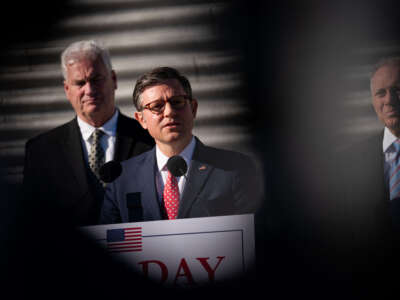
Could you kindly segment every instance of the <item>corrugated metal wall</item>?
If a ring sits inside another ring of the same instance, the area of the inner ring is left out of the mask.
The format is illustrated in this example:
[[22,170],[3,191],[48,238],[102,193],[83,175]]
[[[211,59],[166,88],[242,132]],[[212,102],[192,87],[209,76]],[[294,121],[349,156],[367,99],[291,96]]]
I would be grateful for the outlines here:
[[220,44],[218,21],[228,7],[226,3],[215,1],[183,1],[87,0],[68,2],[68,10],[74,12],[55,25],[52,37],[44,41],[38,42],[21,43],[3,52],[0,80],[0,103],[1,107],[0,120],[0,160],[8,162],[1,170],[0,176],[10,183],[21,184],[23,167],[24,145],[29,138],[63,123],[74,117],[74,113],[64,94],[59,59],[59,55],[66,46],[72,42],[84,39],[94,39],[102,42],[109,48],[118,79],[118,88],[116,92],[117,104],[123,113],[132,116],[134,111],[131,96],[136,79],[142,73],[158,66],[174,66],[190,78],[195,96],[199,102],[199,111],[194,133],[206,143],[215,146],[248,152],[252,151],[248,143],[249,138],[246,129],[240,121],[246,110],[241,101],[242,76],[238,67],[241,54]]

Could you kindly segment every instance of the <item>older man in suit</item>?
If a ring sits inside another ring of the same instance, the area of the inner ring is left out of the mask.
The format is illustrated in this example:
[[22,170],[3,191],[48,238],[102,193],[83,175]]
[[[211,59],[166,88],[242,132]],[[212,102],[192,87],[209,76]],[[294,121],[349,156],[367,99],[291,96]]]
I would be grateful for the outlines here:
[[373,71],[371,78],[371,92],[375,111],[378,117],[385,127],[383,133],[383,139],[381,135],[378,142],[380,144],[383,157],[384,183],[384,200],[390,204],[390,211],[393,223],[396,227],[400,228],[400,57],[391,57],[382,60],[378,63]]
[[[214,216],[255,212],[261,196],[261,179],[253,162],[248,156],[240,153],[218,149],[206,146],[198,139],[191,134],[199,103],[193,97],[189,81],[176,70],[168,67],[161,67],[148,72],[138,79],[133,94],[133,100],[137,110],[135,117],[154,139],[156,144],[155,148],[127,161],[122,163],[122,175],[107,187],[101,217],[101,223],[113,223],[154,220]],[[188,169],[184,176],[176,177],[168,170],[167,163],[170,157],[180,155],[185,161]]]
[[46,213],[65,217],[66,221],[76,225],[89,225],[98,223],[100,211],[104,195],[103,183],[99,177],[99,167],[106,162],[112,160],[121,161],[148,150],[155,144],[146,131],[136,121],[121,114],[115,106],[115,91],[117,87],[117,81],[116,74],[112,68],[108,50],[95,41],[80,41],[72,44],[65,49],[61,56],[61,61],[64,78],[64,87],[65,93],[77,116],[69,122],[29,140],[26,145],[24,176],[24,182],[27,198],[37,205],[38,203],[45,204],[40,209],[50,209]]

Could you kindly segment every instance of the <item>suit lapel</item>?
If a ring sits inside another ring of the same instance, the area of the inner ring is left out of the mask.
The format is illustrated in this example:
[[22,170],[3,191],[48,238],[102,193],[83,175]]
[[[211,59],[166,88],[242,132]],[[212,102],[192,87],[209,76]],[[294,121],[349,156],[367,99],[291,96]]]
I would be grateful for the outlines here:
[[178,213],[178,218],[183,218],[189,213],[192,206],[197,196],[203,188],[214,167],[208,163],[204,162],[204,158],[207,157],[207,150],[205,146],[196,138],[196,147],[194,151],[187,179],[181,201],[179,206]]
[[118,121],[117,120],[116,140],[115,149],[114,160],[118,161],[122,161],[128,159],[129,157],[130,151],[132,148],[134,144],[134,140],[132,137],[125,133],[126,130],[134,130],[126,127],[130,127],[126,124],[126,117],[119,112]]
[[140,174],[138,178],[140,179],[138,187],[138,190],[142,191],[142,203],[144,218],[146,220],[158,220],[162,219],[161,215],[160,206],[156,189],[155,182],[155,175],[156,177],[155,168],[156,163],[155,158],[155,147],[153,150],[149,151],[147,157],[137,170],[132,170],[138,174]]
[[[384,174],[384,168],[385,156],[382,150],[383,136],[383,131],[375,138],[374,145],[375,147],[378,146],[377,153],[381,154],[379,155],[380,159],[378,165],[379,169],[377,169],[381,171],[381,174]],[[385,180],[385,179],[384,175],[380,177],[381,181],[380,180],[381,185],[377,185],[379,189],[380,187],[383,192],[383,198],[385,202],[388,202],[390,198],[390,195],[388,183]]]
[[68,124],[67,134],[60,142],[62,146],[63,154],[64,157],[67,162],[71,172],[74,176],[76,180],[76,187],[80,188],[83,193],[87,191],[88,189],[87,173],[86,168],[81,142],[81,134],[77,122],[76,118]]

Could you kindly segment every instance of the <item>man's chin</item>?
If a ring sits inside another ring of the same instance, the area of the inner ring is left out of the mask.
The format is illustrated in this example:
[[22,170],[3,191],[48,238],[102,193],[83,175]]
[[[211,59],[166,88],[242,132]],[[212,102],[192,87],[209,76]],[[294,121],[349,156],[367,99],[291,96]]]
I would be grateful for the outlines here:
[[180,132],[171,132],[166,136],[164,136],[164,141],[167,143],[183,142],[191,139],[191,135],[189,136]]
[[103,114],[103,110],[101,105],[97,104],[89,104],[85,106],[85,110],[84,110],[86,115],[95,117],[96,115]]
[[170,143],[178,141],[183,137],[178,133],[176,132],[177,133],[173,133],[169,134],[166,138],[166,141]]
[[96,111],[100,109],[101,105],[101,104],[102,103],[98,102],[90,101],[92,102],[88,102],[84,104],[84,109],[89,112],[92,111]]
[[400,132],[400,118],[398,117],[394,117],[386,120],[385,125],[388,128],[393,132]]

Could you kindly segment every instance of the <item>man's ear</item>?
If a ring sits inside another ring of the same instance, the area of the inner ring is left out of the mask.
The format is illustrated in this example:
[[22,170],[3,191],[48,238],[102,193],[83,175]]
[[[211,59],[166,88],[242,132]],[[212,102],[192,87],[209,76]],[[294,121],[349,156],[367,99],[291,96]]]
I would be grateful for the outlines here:
[[114,70],[112,70],[111,73],[111,77],[114,84],[114,88],[116,91],[117,87],[117,78],[116,74]]
[[64,80],[64,90],[66,97],[71,104],[72,104],[69,96],[69,92],[70,86],[67,82],[68,81]]
[[67,95],[69,88],[69,86],[66,80],[65,79],[63,83],[64,85],[64,90],[66,94]]
[[135,112],[134,115],[134,117],[140,124],[144,129],[147,129],[147,126],[146,121],[142,112]]
[[191,103],[191,107],[193,116],[193,118],[195,118],[197,113],[198,103],[196,99],[192,99]]

